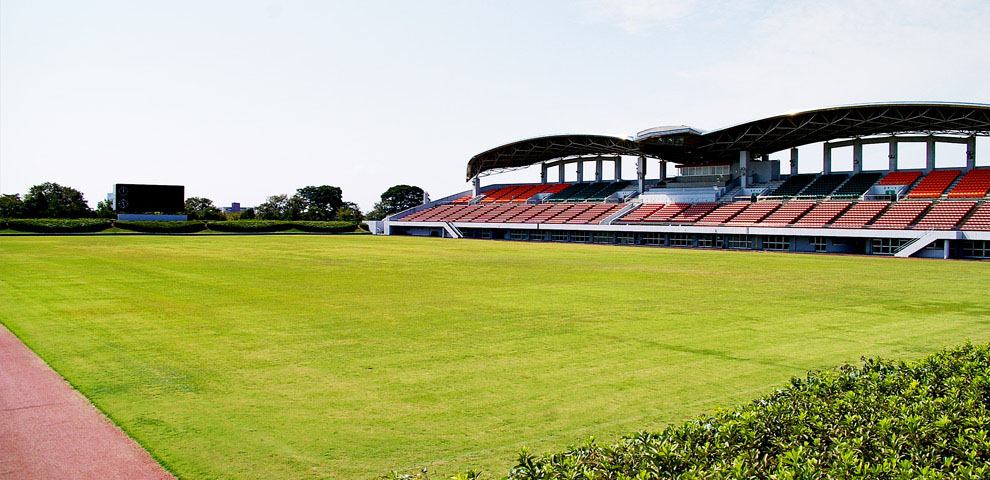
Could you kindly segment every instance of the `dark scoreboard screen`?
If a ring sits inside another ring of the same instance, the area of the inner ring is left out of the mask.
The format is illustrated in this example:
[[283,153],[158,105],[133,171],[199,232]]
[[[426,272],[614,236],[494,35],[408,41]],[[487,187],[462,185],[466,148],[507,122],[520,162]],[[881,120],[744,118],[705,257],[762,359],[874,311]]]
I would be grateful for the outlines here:
[[166,185],[124,184],[116,184],[114,189],[115,193],[115,208],[117,213],[178,213],[184,211],[184,186]]

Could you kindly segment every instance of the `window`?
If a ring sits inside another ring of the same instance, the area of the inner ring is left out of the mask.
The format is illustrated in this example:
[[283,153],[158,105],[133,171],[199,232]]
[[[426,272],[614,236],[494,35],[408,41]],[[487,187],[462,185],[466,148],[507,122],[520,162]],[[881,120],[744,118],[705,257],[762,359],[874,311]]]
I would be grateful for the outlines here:
[[963,256],[969,258],[990,258],[990,241],[981,240],[962,241],[963,252]]
[[481,232],[481,238],[484,239],[492,239],[492,230],[490,229],[482,229]]
[[551,241],[556,242],[568,242],[568,233],[565,231],[551,231]]
[[664,245],[665,243],[664,235],[661,233],[650,232],[648,233],[643,233],[642,237],[646,245],[655,246]]
[[608,244],[612,243],[612,238],[613,236],[611,232],[596,232],[594,235],[594,243],[603,244]]
[[635,233],[627,232],[620,232],[616,234],[616,243],[628,245],[636,243]]
[[827,244],[826,237],[816,236],[817,237],[812,237],[811,242],[814,248],[814,252],[823,253],[827,251]]
[[892,255],[896,252],[910,240],[906,239],[885,238],[876,238],[872,240],[872,253],[876,255]]
[[721,248],[723,243],[723,239],[722,235],[702,234],[698,235],[697,242],[697,246],[701,248]]
[[528,239],[528,232],[524,230],[512,230],[510,233],[510,240],[524,241]]
[[669,246],[680,247],[689,247],[694,246],[694,240],[692,234],[674,233],[669,235]]
[[579,243],[586,243],[590,242],[590,235],[588,232],[576,231],[571,233],[571,241]]
[[678,169],[681,176],[703,176],[726,175],[730,174],[730,165],[712,165],[710,166],[683,166]]
[[727,247],[731,249],[751,249],[751,241],[747,235],[727,235]]
[[763,247],[765,250],[782,251],[790,250],[790,241],[789,237],[777,235],[779,236],[765,236],[763,242]]
[[540,231],[534,231],[530,233],[530,241],[548,241],[548,232]]

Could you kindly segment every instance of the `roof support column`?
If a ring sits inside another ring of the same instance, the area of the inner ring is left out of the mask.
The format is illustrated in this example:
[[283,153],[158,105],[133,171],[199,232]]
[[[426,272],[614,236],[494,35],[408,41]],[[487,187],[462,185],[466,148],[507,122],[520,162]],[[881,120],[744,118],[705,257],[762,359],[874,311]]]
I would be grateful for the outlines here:
[[659,164],[659,177],[658,177],[660,181],[666,181],[667,177],[668,161],[660,159]]
[[967,139],[966,163],[966,167],[967,171],[974,169],[976,166],[976,136],[972,136]]
[[558,165],[558,183],[564,183],[565,181],[565,171],[564,164],[562,163]]
[[888,172],[896,171],[897,167],[898,145],[896,138],[892,137],[889,142],[888,167]]
[[823,174],[831,174],[832,170],[831,153],[832,147],[827,141],[823,145]]
[[929,137],[926,142],[927,147],[926,152],[926,171],[929,172],[935,169],[936,143],[933,137]]
[[541,171],[540,182],[544,184],[547,183],[548,176],[547,171],[548,173],[548,169],[546,165],[546,162],[541,162]]
[[583,182],[584,178],[583,177],[583,168],[584,162],[579,160],[576,164],[577,168],[577,182],[579,183]]
[[478,196],[480,193],[480,178],[476,175],[472,180],[472,189],[473,195],[471,196]]
[[598,158],[595,162],[595,181],[600,183],[603,179],[603,162],[601,158]]
[[799,151],[796,147],[790,149],[790,175],[794,175],[798,173],[799,169]]
[[614,177],[616,181],[621,181],[622,171],[622,156],[616,156],[614,162],[614,168],[615,170]]
[[638,192],[643,193],[645,189],[646,162],[646,158],[642,156],[638,157],[637,168]]
[[745,150],[739,152],[739,160],[740,182],[740,187],[745,190],[748,186],[750,152]]
[[863,145],[860,139],[856,139],[853,144],[853,173],[858,173],[862,172],[863,152]]

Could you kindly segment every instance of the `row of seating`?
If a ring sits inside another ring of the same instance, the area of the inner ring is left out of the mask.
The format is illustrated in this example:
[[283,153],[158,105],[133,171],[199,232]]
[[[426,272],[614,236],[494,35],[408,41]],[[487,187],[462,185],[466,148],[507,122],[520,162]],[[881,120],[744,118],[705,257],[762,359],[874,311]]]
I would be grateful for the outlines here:
[[423,210],[401,218],[401,221],[417,222],[465,222],[488,223],[556,223],[579,224],[597,224],[622,208],[624,204],[578,203],[576,204],[517,204],[513,205],[499,204],[477,204],[473,205],[455,204],[442,205]]
[[962,177],[954,188],[948,190],[961,174],[962,170],[935,170],[922,177],[923,173],[919,171],[898,171],[889,173],[885,176],[879,172],[861,172],[850,176],[844,173],[819,175],[807,174],[793,175],[765,197],[818,199],[826,197],[839,198],[858,198],[868,192],[873,185],[911,186],[918,182],[906,197],[911,198],[938,198],[947,193],[949,198],[977,198],[986,196],[990,191],[990,168],[972,169]]
[[791,197],[795,196],[816,179],[816,175],[812,174],[796,174],[789,177],[779,186],[774,190],[768,194],[768,196],[775,197]]
[[699,226],[749,226],[772,227],[824,228],[928,229],[949,230],[957,227],[979,202],[949,200],[936,203],[921,201],[888,202],[884,201],[865,201],[854,204],[849,201],[830,201],[820,202],[797,200],[785,203],[773,201],[759,202],[731,202],[716,207],[711,204],[645,204],[619,219],[618,223],[693,223]]
[[829,195],[850,178],[848,174],[823,174],[815,178],[797,197],[800,198],[822,198]]
[[[485,193],[485,195],[478,203],[524,203],[533,196],[540,193],[555,194],[571,185],[567,183],[558,183],[556,184],[529,184],[505,186]],[[454,200],[452,203],[457,204],[467,204],[475,197],[466,196]]]
[[882,178],[883,174],[879,172],[860,172],[850,177],[848,181],[842,185],[831,194],[832,198],[858,198],[868,192],[870,188]]
[[975,169],[970,171],[960,179],[957,185],[948,194],[948,198],[973,198],[986,196],[990,190],[990,169]]
[[961,172],[958,170],[936,170],[927,174],[910,192],[906,198],[938,198],[946,191],[955,180]]
[[553,203],[563,203],[568,202],[572,203],[585,202],[600,202],[622,189],[628,186],[630,182],[626,181],[610,181],[606,182],[576,183],[567,188],[561,190],[550,197],[546,201]]
[[960,228],[960,229],[974,231],[990,231],[990,202],[985,202],[978,207]]
[[[990,231],[990,201],[980,205],[974,200],[945,200],[935,203],[924,201],[865,201],[854,204],[848,201],[830,201],[820,202],[796,200],[788,202],[736,202],[719,205],[713,202],[696,203],[644,204],[619,219],[619,223],[650,223],[693,224],[701,226],[746,226],[812,228],[845,228],[950,230],[958,227],[971,230]],[[585,224],[597,224],[623,208],[626,204],[576,203],[572,204],[478,204],[474,205],[452,204],[438,206],[409,215],[400,220],[406,221],[437,222]],[[960,223],[973,209],[977,209],[961,226]]]

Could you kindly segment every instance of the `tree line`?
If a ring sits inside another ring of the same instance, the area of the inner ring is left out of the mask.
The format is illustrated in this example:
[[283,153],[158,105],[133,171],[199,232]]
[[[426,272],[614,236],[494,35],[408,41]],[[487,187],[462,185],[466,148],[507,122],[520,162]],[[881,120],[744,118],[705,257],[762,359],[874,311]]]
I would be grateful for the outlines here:
[[[282,194],[269,196],[262,204],[236,214],[226,214],[207,197],[190,197],[185,200],[184,213],[192,220],[260,219],[271,220],[309,220],[322,221],[339,220],[359,222],[365,219],[377,220],[422,203],[424,192],[420,187],[405,185],[395,185],[384,192],[371,211],[364,214],[356,203],[344,201],[341,187],[328,185],[299,187],[292,196]],[[0,194],[0,218],[114,218],[116,214],[111,200],[100,200],[93,210],[78,190],[52,182],[46,182],[30,188],[23,198],[18,194]]]

